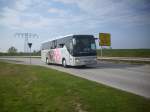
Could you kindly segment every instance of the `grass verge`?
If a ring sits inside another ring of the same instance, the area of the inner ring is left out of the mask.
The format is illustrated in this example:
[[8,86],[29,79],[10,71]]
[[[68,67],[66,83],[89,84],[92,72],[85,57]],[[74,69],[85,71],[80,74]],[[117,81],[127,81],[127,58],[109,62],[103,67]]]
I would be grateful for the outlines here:
[[[143,57],[150,58],[150,49],[103,49],[103,56],[108,57]],[[100,56],[101,56],[101,50],[97,50],[97,55]]]
[[150,100],[133,94],[122,91],[90,81],[70,75],[66,73],[60,72],[59,71],[38,66],[21,65],[5,63],[6,62],[0,62],[0,112],[150,112]]
[[103,59],[105,58],[102,59],[98,58],[98,60],[103,61],[111,62],[116,63],[122,63],[133,64],[137,64],[141,65],[150,64],[150,62],[148,61],[144,61],[130,60],[123,60],[109,59]]

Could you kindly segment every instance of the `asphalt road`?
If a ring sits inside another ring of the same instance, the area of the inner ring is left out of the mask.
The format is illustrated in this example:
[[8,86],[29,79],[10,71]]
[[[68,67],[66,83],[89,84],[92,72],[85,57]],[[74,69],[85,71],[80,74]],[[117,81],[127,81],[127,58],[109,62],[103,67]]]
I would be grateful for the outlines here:
[[[68,68],[63,68],[62,66],[54,65],[46,65],[45,63],[41,62],[40,58],[32,58],[32,62],[31,64],[36,65],[44,66],[50,68],[51,68],[65,72],[69,73],[76,76],[80,77],[100,83],[116,88],[133,93],[138,95],[143,96],[147,98],[150,98],[150,65],[137,65],[118,63],[120,64],[116,63],[102,61],[98,61],[98,63],[99,64],[84,68],[76,68],[72,67]],[[29,61],[29,58],[0,58],[1,59],[6,60],[10,62],[14,62],[20,64],[30,64]]]

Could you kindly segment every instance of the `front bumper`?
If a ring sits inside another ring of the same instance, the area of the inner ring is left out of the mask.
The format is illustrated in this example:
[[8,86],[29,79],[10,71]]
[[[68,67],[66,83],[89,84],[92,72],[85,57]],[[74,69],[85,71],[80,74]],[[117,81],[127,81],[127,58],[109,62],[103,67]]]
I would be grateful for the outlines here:
[[92,60],[83,60],[79,59],[81,60],[75,60],[75,64],[74,62],[75,66],[86,65],[92,65],[97,64],[97,60],[96,59]]

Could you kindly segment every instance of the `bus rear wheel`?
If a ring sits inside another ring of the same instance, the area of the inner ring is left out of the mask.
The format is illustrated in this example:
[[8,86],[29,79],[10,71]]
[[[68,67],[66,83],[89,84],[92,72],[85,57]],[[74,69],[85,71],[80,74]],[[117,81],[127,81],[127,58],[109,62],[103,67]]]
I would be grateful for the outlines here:
[[46,64],[49,65],[49,61],[47,57],[46,60]]
[[67,67],[66,60],[64,58],[62,61],[63,68],[64,66],[66,68]]

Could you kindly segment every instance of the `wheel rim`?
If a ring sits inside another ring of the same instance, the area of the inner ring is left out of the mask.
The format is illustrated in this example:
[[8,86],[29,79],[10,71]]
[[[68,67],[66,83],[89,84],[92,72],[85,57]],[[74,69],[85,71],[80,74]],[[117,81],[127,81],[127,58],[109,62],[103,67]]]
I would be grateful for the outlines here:
[[49,62],[47,58],[46,61],[47,65]]
[[67,61],[63,60],[63,66],[66,67],[66,62]]

